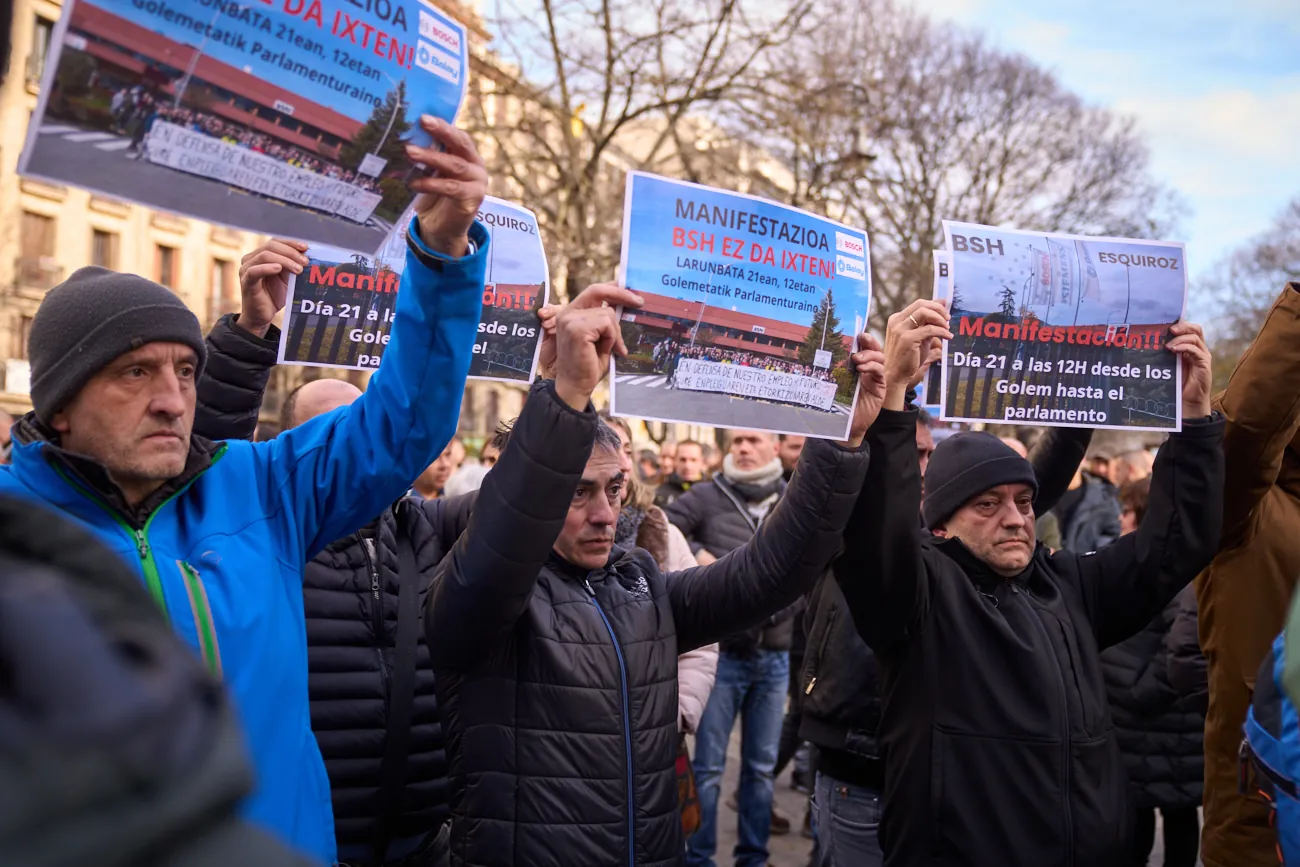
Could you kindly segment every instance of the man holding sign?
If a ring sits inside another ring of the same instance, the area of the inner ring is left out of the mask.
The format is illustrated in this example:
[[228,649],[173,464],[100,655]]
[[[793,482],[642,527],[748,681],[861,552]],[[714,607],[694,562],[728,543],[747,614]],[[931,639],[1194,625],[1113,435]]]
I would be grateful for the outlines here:
[[[925,340],[951,338],[945,304],[924,299],[890,318],[886,344],[885,408],[866,436],[874,457],[834,571],[858,632],[880,659],[884,700],[880,737],[887,754],[881,838],[886,865],[1065,865],[1107,867],[1120,862],[1127,847],[1125,782],[1101,674],[1099,650],[1138,632],[1209,562],[1219,543],[1224,479],[1223,422],[1210,408],[1211,359],[1198,326],[1176,323],[1165,346],[1181,362],[1184,427],[1161,448],[1153,474],[1148,514],[1140,529],[1102,550],[1082,556],[1035,546],[1034,506],[1039,484],[1031,464],[989,433],[961,433],[941,442],[928,465],[923,508],[914,437],[916,411],[904,408],[906,386],[919,368]],[[920,507],[932,538],[918,538],[914,517]]]

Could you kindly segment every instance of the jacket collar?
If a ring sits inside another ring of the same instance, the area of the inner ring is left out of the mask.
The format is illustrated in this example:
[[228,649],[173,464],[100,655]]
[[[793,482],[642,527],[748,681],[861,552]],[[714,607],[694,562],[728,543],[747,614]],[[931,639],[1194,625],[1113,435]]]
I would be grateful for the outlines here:
[[59,445],[57,433],[37,419],[34,412],[30,412],[15,425],[14,436],[20,448],[15,450],[13,458],[16,463],[27,460],[41,460],[100,499],[138,530],[155,510],[209,468],[224,450],[224,446],[192,433],[185,467],[180,474],[167,481],[137,506],[130,506],[120,487],[114,482],[106,469],[92,458],[65,449]]
[[1005,583],[1010,582],[1026,586],[1037,555],[1037,549],[1033,554],[1028,565],[1018,575],[1008,578],[1002,576],[991,570],[987,564],[976,556],[960,539],[934,537],[934,547],[956,563],[980,592],[992,592]]

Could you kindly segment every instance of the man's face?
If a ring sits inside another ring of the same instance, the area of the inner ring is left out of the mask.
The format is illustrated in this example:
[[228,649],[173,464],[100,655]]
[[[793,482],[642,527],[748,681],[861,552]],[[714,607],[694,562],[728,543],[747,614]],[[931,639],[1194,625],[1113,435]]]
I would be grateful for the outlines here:
[[703,451],[699,445],[692,443],[679,446],[676,457],[676,472],[681,479],[692,482],[702,480],[704,472],[704,464]]
[[662,474],[666,477],[672,474],[676,471],[676,454],[677,448],[674,443],[666,443],[661,446],[660,455],[660,466]]
[[1028,566],[1034,549],[1035,537],[1032,487],[1021,484],[997,486],[973,498],[954,514],[935,534],[947,538],[958,538],[976,556],[1002,577],[1015,577]]
[[55,414],[51,421],[66,449],[90,457],[104,466],[132,504],[138,503],[168,480],[180,474],[185,468],[195,410],[197,355],[184,343],[151,343],[117,358],[94,376],[62,411]]
[[631,441],[626,433],[620,426],[614,425],[609,425],[610,429],[615,432],[619,439],[621,444],[619,456],[619,469],[624,475],[625,479],[630,478],[634,466],[634,462]]
[[593,452],[586,466],[569,508],[562,531],[554,546],[554,551],[571,564],[586,569],[602,568],[607,561],[613,544],[618,516],[622,506],[625,480],[624,472],[620,468],[620,457],[618,453],[606,451],[598,447]]
[[458,439],[453,439],[449,445],[448,449],[450,450],[453,470],[459,468],[464,462],[466,455],[466,449],[463,443]]
[[427,494],[441,494],[454,470],[452,450],[449,444],[439,456],[421,475],[414,486]]
[[500,456],[500,451],[494,446],[489,444],[484,446],[480,455],[480,463],[485,467],[489,468],[495,465]]
[[805,444],[805,438],[801,436],[788,435],[778,444],[778,455],[785,470],[790,471],[795,467]]
[[730,446],[730,453],[738,470],[757,470],[770,463],[776,456],[774,436],[765,432],[751,431],[739,431],[733,435]]
[[1092,460],[1092,472],[1096,475],[1109,480],[1110,476],[1110,459],[1103,457],[1094,457]]

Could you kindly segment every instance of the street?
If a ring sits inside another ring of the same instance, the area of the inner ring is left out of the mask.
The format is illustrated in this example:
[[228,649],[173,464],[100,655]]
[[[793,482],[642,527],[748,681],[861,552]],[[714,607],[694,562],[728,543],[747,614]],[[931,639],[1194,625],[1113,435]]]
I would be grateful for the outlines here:
[[616,405],[619,413],[667,421],[680,420],[732,429],[775,429],[790,433],[841,439],[845,438],[848,408],[836,403],[832,413],[718,393],[667,388],[667,377],[660,375],[619,374],[615,378]]
[[147,196],[149,205],[263,234],[306,239],[351,250],[372,251],[379,247],[387,233],[387,224],[374,220],[364,226],[310,212],[233,188],[223,183],[134,159],[127,151],[130,139],[107,132],[81,129],[67,124],[48,124],[41,128],[26,171],[58,182],[77,185],[111,196],[137,202]]

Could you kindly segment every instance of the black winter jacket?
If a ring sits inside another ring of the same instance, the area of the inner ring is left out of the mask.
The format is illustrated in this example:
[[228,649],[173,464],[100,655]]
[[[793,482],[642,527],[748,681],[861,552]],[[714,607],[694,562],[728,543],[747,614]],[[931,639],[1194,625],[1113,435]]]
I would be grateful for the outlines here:
[[[404,765],[391,772],[386,786],[383,763],[390,733],[388,724],[401,583],[396,535],[403,532],[411,539],[417,574],[419,611],[423,611],[436,567],[468,523],[476,493],[429,502],[407,497],[359,532],[335,541],[304,567],[304,593],[312,728],[325,761],[330,782],[337,840],[341,847],[369,846],[380,834],[379,817],[388,816],[387,837],[397,839],[435,832],[449,817],[446,765],[442,728],[423,629],[419,630],[411,727]],[[208,338],[208,363],[199,382],[195,432],[212,439],[252,438],[269,373],[276,361],[278,331],[260,339],[235,326],[232,315],[217,322]]]
[[1057,516],[1061,526],[1062,548],[1067,551],[1082,554],[1097,550],[1119,538],[1121,530],[1120,521],[1120,508],[1115,488],[1108,481],[1085,471],[1081,487],[1064,498],[1057,510]]
[[1204,717],[1196,694],[1181,694],[1170,681],[1172,627],[1181,604],[1189,597],[1195,605],[1194,587],[1185,587],[1141,632],[1102,652],[1103,672],[1121,754],[1128,774],[1131,803],[1137,807],[1187,808],[1201,806],[1204,768]]
[[681,863],[684,849],[674,767],[677,744],[677,656],[791,605],[823,573],[838,547],[867,465],[866,449],[850,450],[822,441],[809,444],[787,495],[751,543],[708,566],[663,575],[647,551],[614,549],[605,567],[588,572],[570,565],[551,552],[592,447],[598,418],[593,411],[576,412],[558,399],[550,382],[536,385],[493,472],[486,476],[470,526],[442,565],[425,619],[447,731],[453,783],[452,864],[485,867],[662,867]]
[[[840,781],[879,790],[884,785],[884,769],[878,735],[882,706],[878,662],[858,633],[835,578],[830,573],[818,583],[810,599],[806,619],[809,636],[801,674],[802,696],[800,737],[818,746],[819,770]],[[1069,484],[1091,441],[1092,429],[1045,428],[1029,456],[1039,483],[1034,513],[1042,515],[1052,508]],[[917,527],[922,539],[931,535],[927,529]]]
[[[695,483],[683,494],[672,501],[664,510],[670,521],[681,530],[696,554],[702,549],[719,558],[741,546],[753,538],[759,524],[747,510],[745,496],[719,472],[709,481]],[[794,619],[803,606],[786,608],[756,627],[722,638],[719,650],[737,656],[751,656],[757,649],[787,651],[792,648]],[[778,496],[785,490],[783,479],[777,487]]]
[[178,639],[137,575],[82,527],[34,502],[0,497],[0,726],[0,863],[17,867],[309,867],[309,862],[238,816],[238,805],[255,784],[240,728],[227,696],[193,651]]
[[1009,580],[993,573],[957,539],[919,539],[915,529],[921,486],[914,439],[915,413],[883,411],[866,438],[874,457],[834,571],[858,631],[880,659],[884,700],[880,736],[886,756],[884,810],[880,834],[887,867],[1022,865],[1061,867],[1108,867],[1119,862],[1128,843],[1125,780],[1102,678],[1099,650],[1137,633],[1213,558],[1219,542],[1223,483],[1222,419],[1191,420],[1160,449],[1152,478],[1148,512],[1140,530],[1092,554],[1050,553],[1040,545],[1022,574]]

